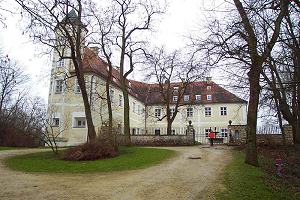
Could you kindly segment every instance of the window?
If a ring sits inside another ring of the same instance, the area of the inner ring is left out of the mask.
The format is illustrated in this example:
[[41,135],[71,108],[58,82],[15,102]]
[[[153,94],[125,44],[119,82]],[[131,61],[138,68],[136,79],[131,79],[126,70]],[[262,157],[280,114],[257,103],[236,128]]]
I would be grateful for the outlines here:
[[123,104],[123,99],[122,95],[119,95],[119,106],[122,106]]
[[205,107],[205,116],[207,117],[211,116],[211,107]]
[[156,108],[155,111],[155,117],[161,117],[161,109],[160,108]]
[[220,107],[220,112],[222,116],[226,116],[227,114],[227,107]]
[[49,88],[50,93],[52,93],[53,81],[50,81],[50,90]]
[[207,95],[207,100],[210,101],[212,100],[212,95]]
[[178,96],[173,96],[173,100],[175,103],[178,99]]
[[193,108],[187,108],[187,117],[193,117]]
[[172,117],[173,116],[175,112],[175,108],[170,108],[170,116]]
[[211,90],[211,86],[207,86],[207,90],[210,91]]
[[63,80],[56,80],[55,94],[56,93],[62,93],[63,89]]
[[111,89],[109,92],[111,102],[114,102],[114,90]]
[[136,129],[134,128],[132,128],[132,135],[135,135],[136,133]]
[[74,125],[75,128],[85,128],[86,126],[86,121],[85,117],[76,117],[74,121],[75,122]]
[[136,112],[136,103],[134,102],[132,102],[132,111],[135,112]]
[[208,137],[210,130],[211,129],[207,128],[205,130],[205,137]]
[[63,59],[61,59],[57,61],[57,67],[64,67],[65,65],[65,60]]
[[189,95],[184,95],[184,101],[189,101]]
[[195,99],[196,101],[200,101],[201,99],[201,95],[195,95]]
[[137,112],[140,116],[141,112],[141,109],[139,104],[137,107]]
[[60,123],[59,118],[53,118],[52,121],[52,125],[56,127],[58,127]]
[[172,135],[175,135],[176,134],[176,130],[174,129],[172,129],[171,132]]
[[157,128],[155,130],[155,135],[160,135],[160,130],[161,129]]
[[80,87],[77,79],[75,80],[74,91],[76,93],[81,93]]
[[227,137],[227,129],[225,128],[221,128],[221,137]]
[[179,88],[178,86],[174,86],[173,88],[174,92],[178,92]]

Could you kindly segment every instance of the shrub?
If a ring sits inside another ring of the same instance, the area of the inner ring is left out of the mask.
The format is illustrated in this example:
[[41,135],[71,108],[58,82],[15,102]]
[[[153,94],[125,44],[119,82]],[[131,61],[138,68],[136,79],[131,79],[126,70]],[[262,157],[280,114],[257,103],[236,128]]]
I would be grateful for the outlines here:
[[21,147],[37,147],[41,145],[41,143],[38,137],[35,137],[32,135],[25,133],[14,128],[6,128],[1,130],[0,133],[0,145],[2,146]]
[[108,158],[115,157],[119,155],[117,149],[110,145],[106,145],[98,139],[99,140],[93,141],[95,142],[90,142],[71,148],[65,151],[63,158],[65,160],[76,161],[91,160],[95,160]]

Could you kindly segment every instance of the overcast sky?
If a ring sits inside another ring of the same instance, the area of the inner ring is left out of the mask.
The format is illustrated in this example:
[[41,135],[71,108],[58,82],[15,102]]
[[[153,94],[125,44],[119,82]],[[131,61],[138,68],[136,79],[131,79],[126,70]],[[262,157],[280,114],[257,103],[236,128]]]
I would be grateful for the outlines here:
[[[0,46],[3,53],[18,61],[24,71],[30,75],[31,79],[31,94],[40,96],[47,101],[48,93],[49,77],[51,65],[51,55],[41,55],[40,49],[38,45],[31,42],[26,33],[22,33],[20,26],[21,23],[19,15],[13,15],[6,13],[6,28],[0,26]],[[212,7],[216,7],[218,1],[212,0],[169,0],[169,5],[168,10],[161,21],[157,26],[158,31],[156,36],[155,45],[164,45],[170,50],[184,46],[187,41],[184,36],[186,36],[193,32],[197,31],[205,22],[205,13],[204,11]],[[218,77],[214,74],[213,79],[218,82]],[[12,0],[5,0],[12,4]]]

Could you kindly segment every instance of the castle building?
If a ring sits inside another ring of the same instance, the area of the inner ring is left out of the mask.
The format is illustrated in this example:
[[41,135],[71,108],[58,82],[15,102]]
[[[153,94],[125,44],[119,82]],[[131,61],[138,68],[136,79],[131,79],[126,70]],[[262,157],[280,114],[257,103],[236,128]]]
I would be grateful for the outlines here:
[[[228,142],[228,132],[227,127],[230,119],[234,125],[242,125],[246,124],[246,112],[247,102],[226,90],[211,80],[211,77],[204,81],[190,83],[185,91],[183,98],[180,101],[180,107],[173,123],[171,131],[173,135],[185,135],[188,123],[191,120],[195,131],[195,140],[201,143],[207,143],[208,132],[210,128],[219,132],[217,136],[224,139],[223,142]],[[70,55],[70,48],[60,44],[53,55],[48,102],[48,116],[51,122],[51,129],[57,137],[58,146],[71,146],[83,143],[87,141],[87,127],[82,97],[71,59],[62,59],[62,55]],[[150,84],[133,80],[128,80],[128,85],[130,108],[130,120],[131,134],[136,135],[163,135],[167,134],[167,121],[162,116],[166,114],[166,108],[158,84]],[[85,75],[86,87],[91,107],[93,120],[96,130],[100,129],[102,125],[108,121],[108,114],[106,102],[106,94],[105,85],[108,74],[108,67],[105,61],[98,56],[97,48],[87,48],[82,45],[83,65],[83,70]],[[113,124],[119,131],[123,130],[123,96],[120,86],[118,69],[114,68],[112,73],[113,77],[110,87],[110,98],[112,103],[113,115]],[[82,25],[77,19],[76,13],[72,10],[62,22],[68,28],[73,26]],[[171,83],[172,94],[170,111],[174,112],[174,105],[178,98],[176,91],[181,87],[180,83],[174,83]],[[58,42],[64,41],[63,36],[58,29],[56,35]],[[83,36],[87,31],[84,25],[83,26]],[[70,20],[65,20],[68,16]],[[73,23],[71,25],[66,22]]]
[[[224,138],[224,142],[228,142],[228,135],[227,126],[230,119],[233,124],[241,125],[246,124],[246,110],[247,102],[231,93],[212,81],[209,77],[204,81],[194,82],[189,85],[183,97],[176,117],[172,125],[172,134],[177,135],[181,135],[186,134],[186,129],[189,121],[192,121],[195,131],[195,140],[202,143],[207,143],[208,132],[210,128],[215,129],[219,132],[218,137]],[[54,60],[51,73],[51,82],[49,92],[49,116],[52,120],[52,126],[59,132],[58,141],[59,146],[67,146],[80,144],[87,140],[87,129],[84,108],[80,88],[74,75],[74,69],[70,60],[66,59],[59,59],[58,55],[54,53],[53,60]],[[136,135],[166,135],[167,125],[166,119],[160,119],[167,111],[162,99],[158,84],[150,84],[133,80],[128,80],[128,88],[130,95],[129,99],[130,103],[130,118],[131,134]],[[105,86],[105,82],[107,75],[107,64],[98,56],[96,48],[89,48],[85,47],[83,54],[83,60],[86,84],[92,111],[93,121],[97,131],[104,123],[108,121],[108,115],[105,97],[106,95]],[[110,89],[110,96],[112,103],[114,126],[121,130],[123,126],[123,98],[118,79],[119,73],[118,69],[113,69],[113,79]],[[177,102],[176,90],[180,87],[180,83],[171,83],[171,89],[174,90],[171,101]],[[171,102],[171,112],[174,111]]]

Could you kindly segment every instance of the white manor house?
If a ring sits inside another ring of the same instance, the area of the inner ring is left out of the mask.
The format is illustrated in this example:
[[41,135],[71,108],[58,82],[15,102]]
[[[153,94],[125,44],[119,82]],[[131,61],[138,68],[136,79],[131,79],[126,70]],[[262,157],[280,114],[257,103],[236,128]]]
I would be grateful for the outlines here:
[[[180,106],[177,114],[172,126],[172,135],[185,135],[187,127],[189,121],[192,121],[195,132],[195,140],[202,143],[208,143],[208,134],[210,127],[214,130],[218,131],[217,137],[224,138],[223,142],[228,142],[228,132],[227,127],[230,119],[234,125],[242,125],[246,124],[247,102],[231,93],[213,82],[210,77],[206,81],[194,82],[189,84],[185,91],[183,98],[179,99]],[[83,102],[79,85],[78,85],[74,67],[70,59],[61,59],[58,53],[54,51],[48,101],[48,116],[51,121],[51,130],[55,131],[58,135],[58,146],[68,146],[80,144],[87,141],[87,128]],[[165,135],[167,131],[167,124],[166,119],[161,119],[166,112],[166,108],[158,84],[151,84],[128,79],[129,102],[130,100],[130,126],[132,135]],[[83,69],[85,76],[87,91],[92,110],[92,115],[94,124],[96,131],[100,129],[103,124],[108,121],[108,115],[106,101],[106,95],[105,84],[108,73],[107,63],[98,56],[98,48],[93,48],[83,47]],[[117,67],[113,69],[113,78],[110,88],[110,97],[112,102],[114,126],[119,130],[123,130],[123,96],[118,79],[120,74]],[[174,106],[178,99],[177,90],[181,87],[181,83],[171,83],[172,95],[171,102]],[[76,14],[72,10],[68,15],[72,22],[76,22]],[[70,54],[68,48],[64,48],[64,55]],[[61,35],[57,32],[57,39],[61,38]],[[171,112],[175,111],[171,105]]]
[[[246,124],[246,110],[247,102],[231,93],[212,81],[210,77],[206,81],[194,82],[189,85],[180,104],[179,111],[172,125],[172,134],[177,135],[184,135],[186,132],[188,121],[192,121],[195,131],[195,140],[206,144],[209,128],[215,129],[219,132],[218,137],[224,138],[224,142],[228,142],[227,126],[230,119],[234,125],[242,125]],[[53,60],[54,60],[51,73],[51,81],[48,100],[49,116],[52,120],[53,126],[60,134],[58,138],[60,146],[68,146],[82,143],[87,140],[87,129],[84,108],[80,90],[76,77],[72,77],[74,74],[74,68],[70,60],[60,60],[58,55],[54,53]],[[165,119],[158,120],[166,111],[162,99],[158,84],[150,84],[133,80],[128,80],[128,84],[130,107],[130,118],[131,134],[136,135],[166,135],[167,123]],[[83,58],[85,77],[87,88],[92,108],[93,121],[97,131],[108,119],[106,100],[102,98],[106,95],[105,90],[105,80],[107,76],[107,65],[98,55],[96,48],[89,48],[85,47]],[[113,110],[113,116],[114,126],[121,130],[123,126],[123,97],[118,81],[119,73],[117,69],[113,69],[113,82],[110,89],[111,98]],[[177,101],[176,90],[180,87],[180,83],[172,83],[173,95],[172,101]],[[66,75],[73,78],[66,79]]]

